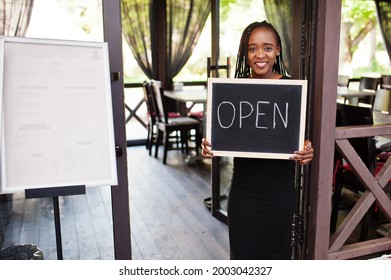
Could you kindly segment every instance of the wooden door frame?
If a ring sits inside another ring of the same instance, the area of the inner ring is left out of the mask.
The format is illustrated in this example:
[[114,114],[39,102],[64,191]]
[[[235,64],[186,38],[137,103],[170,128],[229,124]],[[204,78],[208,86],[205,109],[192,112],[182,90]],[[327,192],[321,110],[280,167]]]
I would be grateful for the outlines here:
[[[335,143],[336,139],[342,137],[336,132],[335,121],[335,114],[329,114],[336,111],[336,96],[339,56],[339,38],[341,18],[341,1],[318,0],[312,1],[311,12],[312,17],[307,23],[313,34],[308,51],[308,70],[303,73],[309,84],[309,125],[308,136],[312,141],[315,148],[314,161],[307,167],[309,176],[305,186],[309,199],[305,226],[306,236],[305,259],[333,259],[358,257],[357,253],[352,256],[351,252],[360,251],[359,255],[389,250],[391,246],[390,238],[376,242],[371,247],[369,243],[355,245],[354,250],[346,251],[346,247],[334,247],[330,251],[330,224],[333,168]],[[119,151],[117,162],[119,185],[112,187],[113,219],[115,251],[115,259],[131,259],[129,206],[127,172],[125,121],[123,89],[122,50],[120,0],[103,0],[104,28],[105,39],[109,44],[110,65],[113,76],[112,88],[115,135],[116,145]],[[302,40],[294,40],[294,48],[300,48],[305,37],[301,36]],[[298,58],[293,57],[292,63],[303,63],[302,52]],[[380,127],[376,133],[389,132],[390,127]],[[388,167],[383,173],[387,174],[375,180],[385,180],[390,172]],[[364,133],[370,135],[376,132],[367,129]],[[295,64],[292,69],[302,69],[300,65]],[[310,0],[302,0],[302,3],[309,3]],[[309,12],[302,9],[302,13]]]
[[[391,202],[382,189],[391,177],[391,161],[387,162],[379,173],[374,178],[360,160],[347,139],[357,137],[391,134],[391,125],[378,126],[341,128],[336,129],[336,115],[329,112],[336,112],[336,107],[339,54],[339,39],[341,20],[341,0],[337,1],[318,0],[313,8],[313,19],[308,23],[313,29],[315,35],[311,44],[310,52],[310,67],[307,73],[309,84],[309,96],[313,97],[310,103],[310,109],[312,128],[309,135],[315,148],[314,160],[309,166],[309,182],[305,187],[309,193],[308,219],[306,225],[306,259],[352,259],[386,251],[391,249],[391,238],[387,237],[346,245],[345,242],[363,215],[369,210],[368,205],[376,200],[383,212],[391,220]],[[350,164],[362,174],[362,181],[367,190],[348,216],[337,230],[334,235],[330,237],[330,225],[333,171],[334,167],[334,153],[336,145]]]
[[130,219],[130,213],[127,168],[127,159],[125,121],[124,93],[123,72],[122,41],[121,7],[120,0],[102,0],[102,5],[104,29],[104,41],[108,43],[111,80],[112,101],[114,121],[115,144],[117,153],[117,169],[118,185],[111,186],[112,206],[113,231],[114,245],[114,255],[116,260],[127,260],[131,259],[131,242]]

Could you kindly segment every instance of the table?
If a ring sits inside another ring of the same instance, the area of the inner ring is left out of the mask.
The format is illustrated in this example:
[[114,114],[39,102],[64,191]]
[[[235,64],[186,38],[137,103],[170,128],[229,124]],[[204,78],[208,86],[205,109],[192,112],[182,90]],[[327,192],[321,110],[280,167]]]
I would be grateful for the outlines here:
[[175,91],[165,90],[164,92],[165,96],[181,102],[205,103],[206,103],[207,95],[207,91],[205,88],[201,88],[189,89],[185,88],[185,89],[179,91]]
[[[183,90],[177,91],[165,90],[164,93],[165,96],[172,99],[177,101],[181,113],[188,113],[188,112],[194,105],[195,104],[203,104],[204,110],[204,114],[205,112],[205,106],[207,98],[207,90],[204,88],[184,88]],[[190,102],[194,104],[188,108],[187,109],[186,103]]]
[[[186,88],[186,87],[181,90],[175,91],[169,90],[165,90],[164,93],[165,96],[174,100],[178,102],[178,105],[180,113],[186,115],[191,109],[195,104],[203,104],[203,134],[206,130],[206,112],[207,92],[206,88],[201,88],[197,87],[191,88]],[[202,160],[202,156],[200,155],[198,156],[191,156],[187,157],[185,161],[190,164],[197,162],[198,160]],[[187,105],[188,102],[191,102],[192,104],[188,109]]]
[[354,90],[346,88],[340,87],[338,87],[337,94],[338,97],[340,97],[344,98],[345,102],[348,100],[350,105],[351,104],[354,105],[358,105],[358,101],[360,97],[361,98],[368,96],[374,96],[376,95],[376,91],[372,90],[365,90],[367,89],[361,90]]
[[[177,101],[180,113],[186,115],[191,109],[195,104],[202,104],[203,106],[204,124],[203,122],[204,129],[206,124],[205,120],[206,112],[207,92],[206,88],[200,88],[196,87],[198,88],[184,88],[183,90],[177,91],[165,90],[164,93],[165,96],[172,99]],[[193,103],[188,109],[187,105],[186,106],[187,102]]]

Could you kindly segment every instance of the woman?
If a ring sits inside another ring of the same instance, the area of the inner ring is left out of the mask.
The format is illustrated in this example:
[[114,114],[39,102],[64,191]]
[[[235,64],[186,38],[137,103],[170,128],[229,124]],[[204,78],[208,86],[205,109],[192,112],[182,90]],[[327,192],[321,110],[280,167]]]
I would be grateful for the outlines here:
[[[295,164],[307,165],[312,159],[314,150],[310,141],[306,139],[303,150],[294,152],[290,160],[247,158],[234,158],[233,174],[228,201],[228,219],[231,259],[291,259],[291,236],[292,224],[296,201],[294,181],[295,177]],[[271,24],[264,22],[255,22],[246,27],[242,34],[236,63],[235,78],[282,79],[288,79],[282,60],[282,49],[280,36]],[[207,158],[213,158],[210,143],[204,138],[202,142],[202,155]]]

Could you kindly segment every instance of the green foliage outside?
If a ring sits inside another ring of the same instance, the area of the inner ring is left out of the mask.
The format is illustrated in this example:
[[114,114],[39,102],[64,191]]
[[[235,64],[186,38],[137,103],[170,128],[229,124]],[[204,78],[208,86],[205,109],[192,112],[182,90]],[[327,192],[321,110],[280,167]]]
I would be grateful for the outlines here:
[[[382,64],[376,56],[376,54],[383,54],[383,57],[387,57],[385,50],[384,42],[380,32],[380,28],[378,25],[376,7],[374,1],[356,0],[343,0],[342,5],[341,18],[342,16],[341,33],[340,64],[340,70],[346,71],[353,77],[359,77],[368,73],[378,73],[382,74],[390,72],[390,65],[384,64],[384,59],[381,58]],[[357,67],[353,64],[355,53],[362,58],[360,50],[364,45],[366,49],[366,55],[369,62],[365,65],[361,65]],[[371,41],[375,39],[375,43]]]

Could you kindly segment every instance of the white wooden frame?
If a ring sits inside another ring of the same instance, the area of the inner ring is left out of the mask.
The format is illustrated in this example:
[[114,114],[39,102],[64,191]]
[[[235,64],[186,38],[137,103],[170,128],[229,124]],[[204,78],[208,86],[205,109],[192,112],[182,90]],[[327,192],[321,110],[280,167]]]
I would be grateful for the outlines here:
[[117,175],[109,62],[107,42],[85,42],[45,39],[39,39],[12,37],[0,37],[0,67],[3,71],[0,77],[2,110],[1,115],[1,193],[12,193],[22,191],[28,188],[37,188],[71,186],[75,185],[96,186],[117,185]]
[[[270,85],[275,86],[277,90],[280,85],[288,85],[301,86],[301,97],[300,124],[300,128],[297,151],[303,149],[305,128],[307,87],[307,80],[279,79],[251,79],[217,78],[208,78],[208,84],[207,123],[206,138],[211,141],[214,131],[212,125],[212,108],[213,84],[220,83],[249,85],[248,84]],[[212,147],[212,151],[215,156],[240,157],[266,158],[283,159],[289,159],[292,155],[294,151],[292,151],[292,154],[275,152],[271,153],[267,152],[250,152],[238,150],[234,147],[230,150],[219,150],[213,149],[213,143],[211,143]]]

